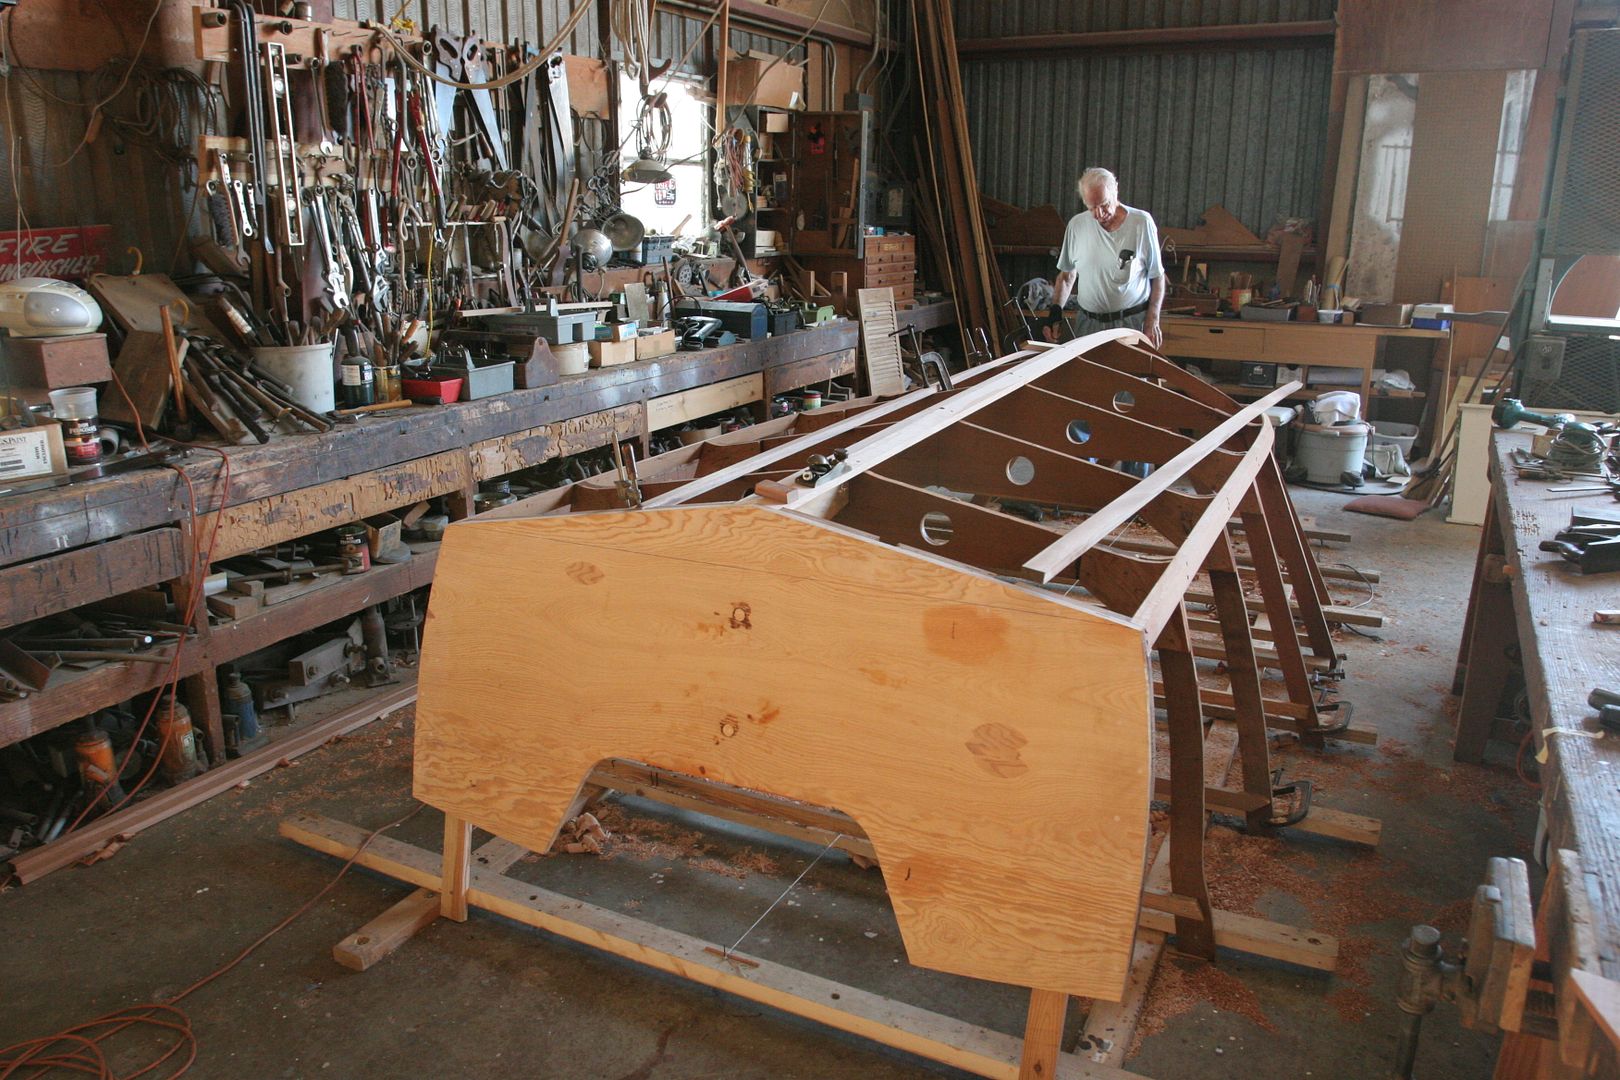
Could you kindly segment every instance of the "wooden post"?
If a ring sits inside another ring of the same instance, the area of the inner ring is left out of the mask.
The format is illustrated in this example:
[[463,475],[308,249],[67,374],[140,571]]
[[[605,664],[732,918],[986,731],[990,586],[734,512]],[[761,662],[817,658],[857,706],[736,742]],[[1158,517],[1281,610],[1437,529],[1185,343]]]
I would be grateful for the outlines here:
[[1061,1050],[1061,1042],[1069,1001],[1068,995],[1057,991],[1032,989],[1019,1071],[1019,1080],[1049,1080],[1057,1076],[1057,1068]]
[[472,824],[459,817],[447,814],[445,819],[440,912],[444,917],[460,922],[466,921],[468,914],[467,892],[470,882]]

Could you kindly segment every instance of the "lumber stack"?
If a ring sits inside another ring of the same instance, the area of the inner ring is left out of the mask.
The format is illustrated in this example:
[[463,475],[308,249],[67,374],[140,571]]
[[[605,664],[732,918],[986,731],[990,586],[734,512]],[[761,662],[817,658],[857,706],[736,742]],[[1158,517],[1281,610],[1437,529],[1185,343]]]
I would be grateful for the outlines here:
[[997,267],[981,203],[968,126],[950,5],[942,0],[913,0],[912,9],[924,136],[919,147],[920,165],[919,202],[926,220],[924,232],[936,246],[935,262],[955,297],[959,325],[965,331],[982,326],[993,341],[1001,342],[1001,317],[1008,292]]

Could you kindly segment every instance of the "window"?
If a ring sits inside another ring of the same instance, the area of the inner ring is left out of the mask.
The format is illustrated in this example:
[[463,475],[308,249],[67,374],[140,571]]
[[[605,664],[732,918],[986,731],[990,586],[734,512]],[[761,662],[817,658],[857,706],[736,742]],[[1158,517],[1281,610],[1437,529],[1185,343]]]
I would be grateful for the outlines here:
[[[673,179],[664,183],[638,183],[621,179],[621,208],[641,221],[648,233],[693,236],[704,234],[708,226],[708,179],[709,143],[712,133],[712,106],[701,98],[706,92],[701,81],[670,77],[653,83],[654,91],[665,91],[669,113],[669,143],[663,157]],[[648,132],[636,133],[634,129],[642,109],[639,82],[621,75],[619,125],[624,143],[620,165],[621,170],[639,157],[644,144],[657,151],[663,122],[650,115]]]

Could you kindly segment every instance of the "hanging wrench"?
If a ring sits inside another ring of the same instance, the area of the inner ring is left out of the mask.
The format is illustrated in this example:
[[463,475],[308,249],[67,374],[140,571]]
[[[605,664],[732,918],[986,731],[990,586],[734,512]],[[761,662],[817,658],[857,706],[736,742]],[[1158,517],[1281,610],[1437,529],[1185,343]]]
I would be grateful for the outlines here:
[[323,276],[329,301],[334,309],[346,309],[350,302],[350,272],[346,255],[334,236],[331,218],[324,190],[312,189],[305,191],[305,197],[311,208],[317,235],[317,242],[323,261]]

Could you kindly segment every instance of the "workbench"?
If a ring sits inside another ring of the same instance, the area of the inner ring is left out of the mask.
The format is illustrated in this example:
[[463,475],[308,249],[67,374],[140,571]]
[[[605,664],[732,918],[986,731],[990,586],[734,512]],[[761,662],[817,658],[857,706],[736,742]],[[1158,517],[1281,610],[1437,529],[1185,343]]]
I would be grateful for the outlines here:
[[[1303,381],[1309,384],[1309,367],[1326,367],[1358,370],[1361,374],[1360,391],[1364,404],[1373,401],[1372,372],[1379,366],[1388,339],[1449,340],[1449,331],[1406,327],[1285,322],[1265,322],[1167,314],[1161,321],[1164,354],[1173,358],[1263,362],[1307,368]],[[1222,383],[1219,388],[1232,394],[1259,395],[1268,389]],[[1316,387],[1301,391],[1301,396],[1312,397],[1323,390],[1338,387]],[[1420,392],[1381,396],[1420,396]]]
[[[322,434],[280,435],[264,446],[223,447],[231,462],[227,489],[220,454],[192,451],[173,459],[190,482],[190,493],[176,469],[155,467],[45,490],[0,493],[0,629],[161,583],[171,584],[182,607],[195,533],[205,541],[216,523],[215,561],[447,495],[453,518],[470,515],[478,482],[625,439],[644,439],[655,429],[856,372],[859,327],[842,319],[787,335],[594,370],[550,386],[446,406],[392,410]],[[437,545],[416,545],[412,560],[371,569],[242,619],[205,626],[186,644],[178,664],[186,702],[216,764],[224,760],[216,666],[431,583]],[[47,689],[21,700],[0,702],[0,748],[165,684],[168,665],[111,663],[87,670],[54,673]],[[194,491],[198,528],[190,527]]]
[[[1581,872],[1560,886],[1574,895],[1542,913],[1555,960],[1560,949],[1584,961],[1586,971],[1620,980],[1620,787],[1620,737],[1592,738],[1600,728],[1586,698],[1593,687],[1620,688],[1620,628],[1593,625],[1594,610],[1620,606],[1620,573],[1582,576],[1559,555],[1538,551],[1538,545],[1568,525],[1572,509],[1597,505],[1612,509],[1618,504],[1600,492],[1572,495],[1549,491],[1550,482],[1518,478],[1511,464],[1512,450],[1530,448],[1531,434],[1497,429],[1490,442],[1491,497],[1486,514],[1454,687],[1461,694],[1454,754],[1458,761],[1482,761],[1513,665],[1508,655],[1516,649],[1520,657],[1535,738],[1524,750],[1525,760],[1544,747],[1548,756],[1540,771],[1548,862],[1557,865],[1559,850],[1574,852]],[[1518,783],[1511,775],[1503,775],[1503,784]]]

